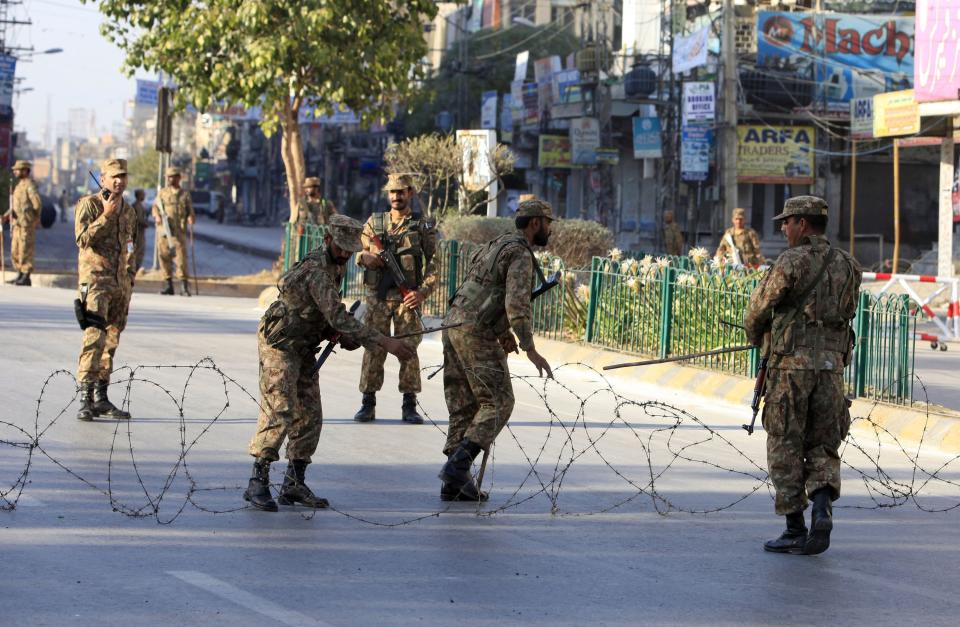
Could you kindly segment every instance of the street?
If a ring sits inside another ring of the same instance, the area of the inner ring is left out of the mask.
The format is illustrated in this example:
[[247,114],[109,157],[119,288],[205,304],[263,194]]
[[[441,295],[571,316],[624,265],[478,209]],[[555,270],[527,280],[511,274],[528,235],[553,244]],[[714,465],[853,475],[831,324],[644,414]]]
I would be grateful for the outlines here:
[[[557,382],[538,381],[534,367],[519,355],[510,358],[517,404],[511,423],[497,441],[483,481],[492,498],[486,505],[442,503],[437,496],[446,418],[441,375],[426,381],[420,398],[427,425],[401,424],[396,361],[390,357],[373,424],[354,424],[361,352],[337,352],[320,373],[325,428],[306,482],[335,509],[316,513],[283,506],[278,514],[249,510],[241,497],[252,462],[245,450],[257,417],[256,301],[248,299],[202,297],[169,299],[137,292],[119,349],[111,396],[117,404],[128,393],[132,422],[76,421],[75,385],[68,371],[74,370],[80,343],[69,290],[2,288],[0,314],[6,326],[0,364],[7,385],[0,424],[0,491],[17,509],[0,512],[5,569],[4,624],[98,625],[161,624],[665,624],[956,624],[957,510],[928,513],[960,505],[957,459],[935,450],[917,451],[873,434],[861,420],[844,450],[844,497],[837,503],[831,549],[817,558],[764,553],[760,544],[783,530],[766,484],[763,430],[749,437],[739,426],[750,418],[750,408],[631,382],[629,372],[606,379],[584,367],[554,365]],[[438,336],[421,344],[421,365],[429,374],[442,362]],[[273,484],[280,484],[285,463],[273,465]]]

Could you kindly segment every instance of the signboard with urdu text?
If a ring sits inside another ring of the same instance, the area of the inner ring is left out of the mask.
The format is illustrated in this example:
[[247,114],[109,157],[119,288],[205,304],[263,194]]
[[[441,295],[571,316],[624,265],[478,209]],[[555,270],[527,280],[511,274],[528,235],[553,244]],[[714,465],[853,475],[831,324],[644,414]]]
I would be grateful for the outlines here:
[[737,181],[743,183],[780,184],[814,184],[814,161],[815,127],[809,126],[738,125]]

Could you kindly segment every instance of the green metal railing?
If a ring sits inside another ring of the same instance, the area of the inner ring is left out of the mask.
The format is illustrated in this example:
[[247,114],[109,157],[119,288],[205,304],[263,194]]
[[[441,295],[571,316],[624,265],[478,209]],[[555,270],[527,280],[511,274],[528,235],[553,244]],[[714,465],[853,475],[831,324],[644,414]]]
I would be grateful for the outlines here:
[[915,346],[913,338],[916,331],[916,315],[911,312],[909,295],[885,294],[876,297],[865,291],[861,293],[855,321],[856,345],[851,365],[846,370],[847,391],[858,397],[863,397],[898,404],[911,404],[913,399],[914,350]]

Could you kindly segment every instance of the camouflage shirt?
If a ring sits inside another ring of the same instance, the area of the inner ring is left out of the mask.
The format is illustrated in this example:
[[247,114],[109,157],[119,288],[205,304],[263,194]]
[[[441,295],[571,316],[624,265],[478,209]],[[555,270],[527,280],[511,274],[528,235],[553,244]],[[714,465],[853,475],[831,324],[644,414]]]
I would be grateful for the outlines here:
[[734,227],[730,227],[724,233],[714,257],[723,258],[732,263],[733,259],[731,248],[727,240],[727,235],[731,237],[739,253],[742,265],[757,266],[765,264],[765,259],[761,252],[761,246],[759,237],[756,231],[749,227],[739,230]]
[[19,180],[13,192],[13,212],[16,219],[17,226],[24,228],[35,228],[39,222],[41,207],[41,200],[37,190],[36,182],[29,178]]
[[327,224],[330,217],[337,213],[332,203],[323,199],[315,201],[305,198],[300,201],[297,216],[297,220],[296,224],[301,225],[311,224],[312,225],[323,225]]
[[[389,211],[382,214],[373,214],[365,223],[360,237],[364,251],[376,254],[380,250],[372,241],[375,234],[383,241],[385,235],[392,240],[400,267],[408,283],[415,286],[422,295],[427,296],[433,292],[439,280],[436,261],[437,239],[436,229],[423,218],[410,213],[401,216],[398,221],[394,221],[393,212]],[[364,270],[364,280],[369,295],[377,295],[377,286],[383,273],[388,271],[382,268]],[[402,296],[398,288],[394,287],[387,291],[385,300],[401,300]],[[382,232],[377,225],[382,221],[386,233]],[[422,266],[417,268],[419,262]]]
[[166,213],[173,236],[178,237],[187,232],[187,218],[195,218],[195,214],[189,193],[185,189],[170,186],[162,188],[152,210],[154,217],[160,217],[160,204]]
[[[459,290],[445,319],[444,324],[463,323],[473,333],[492,340],[507,335],[510,329],[516,334],[520,348],[526,351],[534,347],[531,302],[531,295],[535,280],[534,260],[530,246],[521,232],[515,231],[494,239],[481,247],[470,256],[465,282]],[[484,303],[489,297],[492,315],[484,316]],[[465,289],[468,283],[479,287],[471,293]]]
[[136,273],[134,256],[137,243],[137,213],[124,199],[123,206],[109,218],[104,216],[103,199],[98,193],[81,197],[76,207],[75,228],[76,242],[79,248],[78,271],[80,285],[106,279],[118,281],[122,286]]
[[751,295],[744,322],[749,342],[761,346],[765,332],[771,332],[773,346],[769,366],[775,368],[797,370],[825,370],[842,372],[850,340],[848,324],[856,314],[862,270],[856,260],[842,250],[836,249],[832,259],[816,286],[804,300],[802,311],[788,324],[790,311],[797,307],[796,300],[813,280],[826,259],[830,244],[823,236],[812,235],[802,239],[800,244],[784,251],[765,275]]
[[278,286],[280,292],[276,301],[269,307],[261,320],[260,331],[270,344],[281,349],[296,350],[316,347],[337,333],[341,333],[350,337],[367,348],[371,348],[379,342],[383,335],[351,316],[342,302],[339,289],[341,284],[343,267],[332,262],[325,244],[310,253],[280,278]]
[[683,255],[684,239],[680,227],[674,222],[664,225],[663,230],[664,243],[667,254],[677,256]]

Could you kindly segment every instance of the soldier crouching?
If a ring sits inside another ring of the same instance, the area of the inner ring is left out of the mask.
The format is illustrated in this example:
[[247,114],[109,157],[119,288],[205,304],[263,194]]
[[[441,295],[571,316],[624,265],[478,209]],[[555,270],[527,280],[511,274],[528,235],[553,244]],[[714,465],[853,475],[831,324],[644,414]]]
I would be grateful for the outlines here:
[[342,304],[339,291],[344,265],[353,253],[360,250],[360,223],[346,216],[331,216],[323,246],[309,254],[280,278],[278,299],[265,311],[258,328],[258,343],[261,405],[256,432],[249,446],[249,453],[256,458],[244,498],[256,508],[267,511],[277,511],[278,507],[270,494],[269,465],[279,459],[279,450],[286,438],[288,464],[279,496],[279,504],[290,505],[297,503],[314,508],[328,508],[328,500],[315,496],[304,480],[305,470],[317,448],[322,424],[322,410],[318,378],[314,370],[314,357],[321,343],[332,338],[339,338],[340,345],[347,350],[378,346],[402,359],[409,359],[413,352],[401,341],[386,336],[356,320]]

